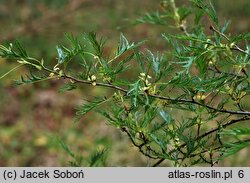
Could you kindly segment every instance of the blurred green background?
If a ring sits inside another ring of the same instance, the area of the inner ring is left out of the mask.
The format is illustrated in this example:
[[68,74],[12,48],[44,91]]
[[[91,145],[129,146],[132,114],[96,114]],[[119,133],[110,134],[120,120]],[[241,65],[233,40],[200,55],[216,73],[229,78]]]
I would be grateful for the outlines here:
[[[14,86],[12,81],[27,71],[20,68],[17,72],[11,74],[0,81],[0,166],[68,166],[71,159],[59,144],[58,139],[60,139],[70,147],[77,155],[82,156],[85,161],[96,149],[107,148],[107,160],[105,166],[145,166],[146,160],[131,144],[125,135],[118,130],[107,125],[105,119],[97,114],[90,112],[78,123],[73,123],[75,108],[80,104],[83,97],[88,96],[102,95],[103,90],[93,87],[83,87],[79,90],[65,93],[57,92],[64,81],[57,80],[30,85]],[[106,48],[107,52],[114,52],[121,31],[128,39],[134,42],[146,39],[150,39],[144,47],[154,50],[163,50],[165,45],[160,36],[162,32],[172,31],[162,26],[143,25],[131,26],[130,22],[147,12],[152,12],[158,9],[160,1],[145,0],[141,1],[135,0],[44,0],[38,1],[32,0],[0,0],[0,43],[3,44],[18,39],[33,57],[42,58],[49,64],[55,65],[57,54],[55,45],[65,43],[64,32],[80,35],[84,32],[95,31],[99,35],[107,38]],[[250,32],[250,0],[226,1],[221,0],[214,3],[220,17],[220,21],[231,20],[230,31],[234,33]],[[240,155],[229,158],[219,164],[221,166],[250,166],[249,151],[245,149],[240,151]],[[7,64],[5,60],[0,60],[0,76],[15,66],[15,63]],[[176,0],[177,4],[187,3],[187,1]]]

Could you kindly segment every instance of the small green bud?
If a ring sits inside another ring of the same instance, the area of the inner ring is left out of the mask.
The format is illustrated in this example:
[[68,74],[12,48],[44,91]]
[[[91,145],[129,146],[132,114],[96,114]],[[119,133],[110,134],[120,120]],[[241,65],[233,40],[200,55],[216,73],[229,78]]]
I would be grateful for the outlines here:
[[145,77],[147,75],[144,73],[140,73],[140,76]]
[[55,74],[52,72],[49,74],[49,77],[54,77]]
[[38,70],[42,70],[42,67],[38,65],[35,65],[35,66]]
[[26,64],[27,62],[23,60],[17,60],[18,63],[22,64]]
[[141,88],[142,91],[146,91],[150,89],[150,87],[149,86]]
[[63,76],[63,71],[61,69],[59,72],[59,77]]
[[95,59],[99,59],[99,57],[95,55],[94,58]]
[[92,76],[89,76],[87,80],[92,82],[92,85],[95,86],[96,86],[97,82],[96,84],[96,79],[97,79],[95,75],[90,75]]
[[94,75],[91,76],[91,81],[95,81],[96,80],[96,76]]
[[211,60],[207,63],[210,65],[214,65],[213,61]]
[[235,44],[233,41],[230,45],[230,48],[232,48],[236,45]]
[[197,101],[204,100],[207,96],[201,93],[197,93],[193,98],[195,100],[199,100]]

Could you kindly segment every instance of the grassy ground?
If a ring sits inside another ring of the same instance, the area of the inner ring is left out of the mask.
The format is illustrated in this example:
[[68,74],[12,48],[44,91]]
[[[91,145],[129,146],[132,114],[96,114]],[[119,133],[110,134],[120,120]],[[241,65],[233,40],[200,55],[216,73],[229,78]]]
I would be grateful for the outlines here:
[[[132,147],[127,138],[117,130],[107,125],[105,119],[94,113],[89,113],[77,124],[73,122],[75,107],[80,103],[83,96],[87,93],[91,96],[102,95],[102,90],[91,87],[83,87],[77,91],[65,93],[57,93],[63,81],[55,81],[17,87],[12,85],[12,80],[17,78],[21,74],[26,72],[22,67],[19,71],[0,81],[0,166],[68,166],[71,159],[60,145],[59,140],[63,141],[78,155],[83,157],[84,161],[82,165],[88,166],[87,157],[98,148],[107,148],[107,166],[145,166],[146,159],[139,154],[136,149]],[[100,35],[108,37],[107,51],[113,51],[119,36],[119,32],[123,32],[130,40],[137,41],[147,38],[149,41],[146,46],[151,49],[155,50],[164,48],[164,44],[159,35],[164,31],[169,30],[165,27],[144,25],[131,26],[130,21],[142,14],[159,8],[159,1],[146,0],[142,1],[130,0],[123,1],[107,0],[92,0],[52,1],[0,0],[0,43],[17,39],[21,41],[33,56],[45,59],[48,64],[56,64],[56,54],[55,45],[64,42],[64,33],[69,32],[75,35],[94,30]],[[216,6],[222,21],[229,19],[232,21],[230,31],[235,32],[246,32],[250,30],[249,13],[250,2],[246,0],[237,1],[229,0],[216,2]],[[241,155],[230,158],[220,164],[224,166],[250,166],[249,157],[250,153],[246,149],[241,152]],[[0,76],[4,73],[15,66],[14,64],[6,64],[5,60],[0,60]],[[180,4],[186,1],[176,1]]]

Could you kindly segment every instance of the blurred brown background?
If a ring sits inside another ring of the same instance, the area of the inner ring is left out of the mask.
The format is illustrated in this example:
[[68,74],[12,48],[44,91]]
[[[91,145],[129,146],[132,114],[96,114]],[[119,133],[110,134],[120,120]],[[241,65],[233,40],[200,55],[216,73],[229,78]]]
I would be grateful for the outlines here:
[[[63,81],[55,81],[38,83],[31,85],[14,86],[13,81],[26,72],[25,68],[14,72],[0,81],[0,166],[68,166],[69,157],[58,143],[58,138],[62,139],[76,154],[87,158],[96,148],[107,147],[108,153],[107,166],[145,166],[146,159],[138,153],[136,149],[132,147],[127,138],[117,130],[107,125],[105,119],[95,113],[89,113],[82,119],[81,123],[72,123],[76,106],[81,103],[81,98],[87,93],[93,96],[102,94],[102,90],[91,87],[83,87],[79,90],[60,94],[58,91]],[[133,42],[145,39],[150,39],[146,46],[151,50],[164,50],[164,41],[160,39],[160,33],[170,31],[168,27],[147,25],[131,26],[130,22],[146,12],[152,12],[159,9],[159,1],[146,0],[142,1],[134,0],[92,0],[43,0],[39,1],[31,0],[0,0],[0,43],[3,44],[18,39],[33,57],[42,58],[48,63],[55,64],[57,55],[55,45],[65,43],[64,33],[68,32],[77,35],[90,31],[95,31],[98,35],[107,37],[106,49],[111,52],[115,50],[120,31],[124,33]],[[229,0],[225,1],[221,0],[214,3],[220,17],[220,21],[231,20],[230,31],[234,33],[250,32],[250,0]],[[220,163],[219,166],[250,166],[249,151],[245,149],[240,152],[240,156],[235,156]],[[0,76],[15,66],[15,63],[7,64],[5,60],[0,60]],[[183,0],[176,0],[177,4],[188,3]]]

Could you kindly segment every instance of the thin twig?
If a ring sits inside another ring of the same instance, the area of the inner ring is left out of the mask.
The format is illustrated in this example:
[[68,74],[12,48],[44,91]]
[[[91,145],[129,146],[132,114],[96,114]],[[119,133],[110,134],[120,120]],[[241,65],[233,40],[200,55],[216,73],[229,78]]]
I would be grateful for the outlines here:
[[[198,153],[192,154],[190,154],[189,157],[193,157],[197,156],[201,154],[203,154],[207,152],[208,152],[208,150],[204,150]],[[233,144],[238,144],[244,142],[250,142],[250,139],[246,139],[246,140],[234,142]],[[222,148],[222,146],[218,146],[214,148],[213,147],[212,151],[215,151]],[[223,146],[225,148],[229,148],[227,146]]]
[[[144,152],[142,148],[145,144],[146,143],[143,143],[140,145],[137,144],[134,140],[132,136],[129,132],[126,127],[123,127],[121,130],[126,133],[130,140],[133,144],[134,146],[138,148],[141,153],[147,157],[153,159],[159,159],[158,157],[154,157],[152,156],[147,152],[149,149],[146,150],[146,152]],[[149,150],[151,151],[151,149]]]
[[[230,41],[230,39],[223,33],[216,29],[215,28],[213,25],[210,25],[210,29],[216,33],[220,35],[225,38],[229,43]],[[238,45],[234,44],[233,47],[229,48],[232,50],[235,50],[241,52],[245,54],[250,55],[250,53],[240,48]]]
[[[182,99],[178,99],[164,96],[153,94],[147,94],[147,96],[156,98],[168,101],[175,103],[190,103],[205,107],[211,110],[218,112],[231,114],[248,115],[250,116],[250,111],[237,111],[222,109],[218,109],[202,103],[200,103],[194,100]],[[46,71],[50,73],[52,72],[57,75],[64,79],[66,78],[78,83],[80,83],[92,85],[92,82],[87,80],[82,80],[69,75],[63,74],[65,75],[59,76],[61,75],[57,72],[42,66],[42,68]],[[126,94],[128,94],[128,90],[118,86],[113,85],[109,83],[106,83],[96,82],[96,86],[100,86],[104,87],[111,88],[118,90]],[[141,93],[142,95],[144,94],[142,93]]]
[[[115,86],[111,84],[96,82],[96,86],[100,86],[105,87],[112,88],[123,92],[126,93],[129,91],[127,90],[117,86]],[[87,84],[91,84],[92,86],[92,81],[85,80],[81,80],[68,75],[63,75],[65,76],[61,76],[63,77],[71,80],[75,82]]]
[[[224,127],[226,127],[235,123],[242,121],[250,120],[250,117],[246,116],[244,116],[244,117],[236,119],[234,119],[222,125],[222,127]],[[194,141],[197,141],[219,130],[221,127],[217,127],[218,128],[215,128],[197,137]],[[165,159],[163,158],[159,160],[152,166],[155,167],[161,164]],[[177,148],[182,148],[186,146],[188,144],[184,143],[182,144]],[[176,149],[173,150],[168,153],[170,155],[176,151]]]
[[[148,94],[148,96],[156,98],[173,102],[180,103],[190,103],[205,107],[209,109],[217,112],[233,114],[248,115],[250,116],[250,111],[237,111],[222,109],[218,109],[205,104],[200,103],[194,100],[182,99],[177,99],[164,96],[151,94]],[[111,88],[121,91],[127,94],[128,92],[128,90],[111,84],[96,82],[96,86],[99,86]],[[62,78],[66,78],[71,80],[75,82],[86,84],[92,84],[92,82],[87,80],[81,80],[71,76],[67,75],[63,75]],[[54,74],[58,74],[58,75],[60,74],[56,73]],[[50,69],[49,72],[51,72]]]
[[149,96],[165,100],[179,103],[192,103],[197,105],[202,106],[215,111],[218,112],[233,114],[250,115],[250,111],[235,111],[223,109],[219,109],[209,106],[205,104],[200,103],[194,100],[182,99],[176,99],[168,97],[157,95],[149,95]]

